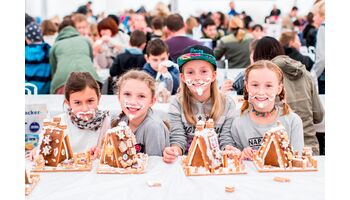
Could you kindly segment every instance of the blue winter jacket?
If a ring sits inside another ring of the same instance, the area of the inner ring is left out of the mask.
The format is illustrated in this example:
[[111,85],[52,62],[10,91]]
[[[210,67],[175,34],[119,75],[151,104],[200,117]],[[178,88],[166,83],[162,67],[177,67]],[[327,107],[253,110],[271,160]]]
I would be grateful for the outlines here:
[[46,43],[43,43],[39,44],[30,44],[25,47],[25,82],[27,83],[28,82],[33,84],[37,86],[38,90],[38,94],[49,94],[50,92],[51,74],[51,68],[49,62],[49,57],[50,45]]

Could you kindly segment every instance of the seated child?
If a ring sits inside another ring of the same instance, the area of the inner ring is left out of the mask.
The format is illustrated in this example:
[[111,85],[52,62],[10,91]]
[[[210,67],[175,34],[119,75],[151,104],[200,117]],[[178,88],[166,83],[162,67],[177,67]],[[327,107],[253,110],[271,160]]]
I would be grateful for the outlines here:
[[136,152],[146,153],[150,156],[162,156],[163,149],[167,146],[169,146],[169,130],[165,124],[154,112],[151,108],[156,101],[155,92],[155,82],[153,78],[145,72],[142,71],[130,70],[119,78],[117,84],[117,93],[122,110],[122,113],[120,114],[118,119],[112,122],[112,126],[116,126],[121,121],[125,121],[136,136]]
[[241,114],[234,121],[230,132],[224,132],[220,135],[219,140],[221,148],[231,148],[234,146],[241,150],[243,150],[240,159],[246,159],[251,160],[254,152],[261,146],[262,139],[266,131],[275,126],[277,126],[277,122],[280,121],[286,129],[290,143],[294,151],[301,151],[304,145],[302,119],[290,109],[285,100],[286,95],[283,83],[283,73],[279,67],[270,61],[265,60],[261,60],[254,63],[247,68],[245,74],[244,102],[241,108]]
[[157,81],[158,76],[160,81],[165,83],[167,89],[173,96],[177,92],[179,85],[179,71],[175,64],[168,60],[169,54],[167,45],[160,39],[155,39],[150,41],[147,45],[145,58],[147,62],[142,69],[152,76]]

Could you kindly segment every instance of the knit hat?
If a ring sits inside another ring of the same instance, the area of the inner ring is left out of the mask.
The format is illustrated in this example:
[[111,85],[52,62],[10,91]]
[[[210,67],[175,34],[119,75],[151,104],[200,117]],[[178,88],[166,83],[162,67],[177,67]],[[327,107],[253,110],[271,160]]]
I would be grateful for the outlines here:
[[203,60],[208,62],[213,65],[215,72],[217,67],[216,64],[216,59],[212,50],[212,49],[209,48],[205,46],[199,45],[194,45],[189,47],[188,47],[184,50],[182,55],[178,57],[177,61],[178,67],[179,65],[180,72],[183,65],[189,61],[194,60]]
[[41,31],[39,25],[37,23],[33,22],[29,23],[25,28],[25,37],[31,41],[32,42],[39,42],[43,40],[42,37]]

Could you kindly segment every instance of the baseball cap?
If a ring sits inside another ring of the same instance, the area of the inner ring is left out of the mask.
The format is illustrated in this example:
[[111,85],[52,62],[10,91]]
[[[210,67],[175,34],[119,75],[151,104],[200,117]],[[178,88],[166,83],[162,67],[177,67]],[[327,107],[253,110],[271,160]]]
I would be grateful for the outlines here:
[[208,62],[213,65],[215,72],[217,67],[216,63],[216,59],[214,55],[213,50],[205,46],[199,45],[194,45],[189,47],[188,47],[184,50],[182,55],[178,57],[177,62],[178,65],[181,72],[181,70],[182,66],[189,61],[194,60],[203,60]]

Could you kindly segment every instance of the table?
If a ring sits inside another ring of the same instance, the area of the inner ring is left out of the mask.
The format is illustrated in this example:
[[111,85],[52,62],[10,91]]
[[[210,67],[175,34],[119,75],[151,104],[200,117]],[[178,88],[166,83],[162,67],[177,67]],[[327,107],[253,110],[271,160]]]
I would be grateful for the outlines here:
[[[166,199],[183,200],[214,200],[218,199],[223,200],[227,199],[252,200],[266,199],[273,200],[277,199],[292,200],[312,199],[314,200],[325,199],[325,191],[324,193],[325,181],[324,177],[325,159],[324,155],[315,157],[318,162],[318,172],[258,173],[251,161],[244,161],[248,173],[244,175],[229,175],[186,177],[183,171],[179,160],[172,164],[167,164],[163,162],[161,157],[149,157],[149,162],[145,174],[135,175],[97,174],[96,169],[97,161],[93,162],[95,166],[91,172],[74,172],[66,173],[62,172],[50,173],[40,173],[40,181],[32,193],[26,198],[29,200],[42,200],[82,199],[87,200],[91,199],[116,200],[138,200],[143,199],[162,200]],[[278,176],[291,178],[291,182],[283,183],[273,181],[273,178]],[[154,181],[156,180],[160,181],[162,186],[158,188],[152,188],[147,185],[147,181]],[[231,193],[225,193],[225,187],[228,183],[235,187],[235,192]],[[29,161],[27,161],[27,168],[29,165]]]

